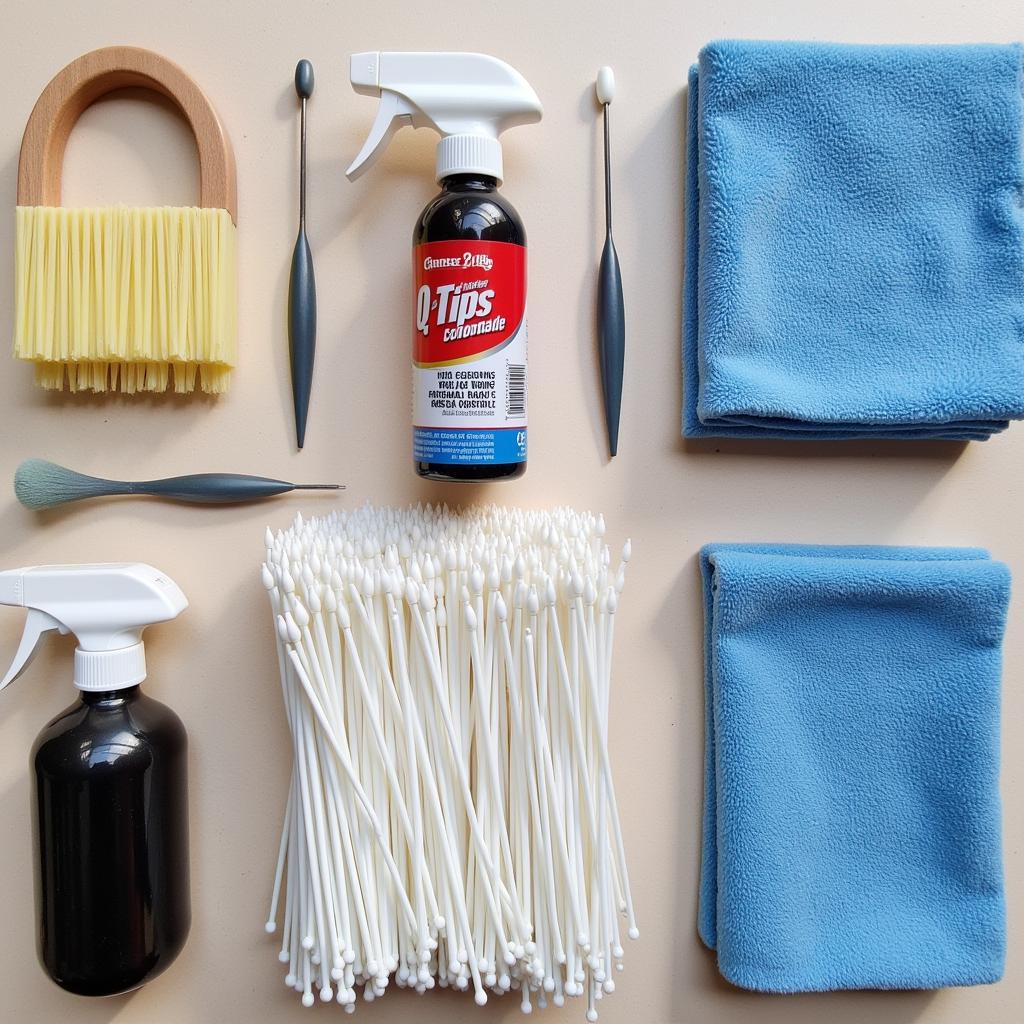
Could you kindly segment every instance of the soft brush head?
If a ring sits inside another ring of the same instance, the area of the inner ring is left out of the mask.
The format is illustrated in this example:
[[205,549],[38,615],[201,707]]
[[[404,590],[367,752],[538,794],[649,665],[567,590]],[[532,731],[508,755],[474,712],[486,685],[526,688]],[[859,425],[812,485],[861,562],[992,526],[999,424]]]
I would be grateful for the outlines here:
[[601,105],[606,105],[611,103],[614,97],[615,91],[615,84],[614,75],[611,67],[604,66],[599,69],[596,82],[596,93],[598,101]]
[[15,493],[21,504],[30,509],[42,510],[86,498],[94,497],[109,493],[110,482],[78,473],[48,461],[39,459],[27,459],[15,471],[14,483]]

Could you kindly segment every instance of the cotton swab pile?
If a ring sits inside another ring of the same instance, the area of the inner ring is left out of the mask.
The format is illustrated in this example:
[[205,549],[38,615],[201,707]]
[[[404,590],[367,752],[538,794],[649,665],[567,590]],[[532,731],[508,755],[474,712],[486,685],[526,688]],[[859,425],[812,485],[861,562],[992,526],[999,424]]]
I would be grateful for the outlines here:
[[273,608],[286,713],[295,750],[267,929],[281,928],[280,959],[305,1006],[333,999],[352,1012],[358,987],[368,1002],[384,994],[390,982],[421,993],[438,986],[473,992],[480,1006],[491,992],[518,991],[523,1012],[586,994],[588,1020],[597,1020],[597,1001],[614,991],[613,971],[622,969],[621,919],[631,939],[638,937],[608,753],[608,715],[615,616],[631,549],[627,541],[619,567],[611,569],[603,518],[566,509],[538,512],[489,507],[458,513],[429,505],[402,509],[366,507],[310,520],[298,516],[289,530],[267,535],[263,580]]

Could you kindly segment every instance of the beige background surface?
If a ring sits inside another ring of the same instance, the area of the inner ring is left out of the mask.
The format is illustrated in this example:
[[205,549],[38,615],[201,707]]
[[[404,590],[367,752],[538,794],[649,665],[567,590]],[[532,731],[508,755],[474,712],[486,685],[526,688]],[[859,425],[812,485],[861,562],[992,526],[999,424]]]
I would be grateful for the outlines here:
[[[1005,0],[970,5],[950,0],[756,3],[752,0],[587,2],[362,3],[170,0],[83,3],[4,0],[0,10],[0,194],[13,207],[18,144],[31,105],[51,75],[80,52],[118,41],[152,47],[183,64],[212,96],[233,138],[239,167],[241,362],[231,394],[219,402],[48,397],[32,387],[29,369],[9,363],[0,376],[0,480],[9,481],[19,460],[37,454],[103,475],[134,477],[218,469],[347,482],[346,504],[436,498],[602,508],[615,544],[632,535],[635,555],[620,617],[612,742],[642,932],[616,994],[601,1006],[604,1022],[834,1022],[1008,1024],[1024,1019],[1021,943],[1024,819],[1021,809],[1024,631],[1015,608],[1007,645],[1003,781],[1010,932],[1008,975],[999,986],[936,993],[870,993],[770,998],[734,991],[721,981],[694,930],[701,773],[700,613],[694,553],[710,539],[986,545],[1024,578],[1021,471],[1024,426],[985,444],[683,444],[678,435],[685,70],[704,40],[724,35],[882,41],[1008,40],[1024,35],[1019,4]],[[257,577],[264,525],[282,526],[296,512],[331,508],[332,498],[209,511],[132,501],[94,504],[38,517],[19,508],[8,488],[0,505],[0,562],[4,568],[37,562],[141,559],[170,573],[192,600],[187,614],[149,633],[150,692],[175,707],[192,734],[193,928],[187,949],[168,974],[133,996],[91,1003],[63,994],[43,976],[34,956],[28,751],[38,729],[72,699],[70,641],[56,642],[17,685],[0,696],[0,1021],[135,1024],[290,1021],[303,1013],[262,930],[290,759],[265,598]],[[352,186],[342,176],[374,116],[374,102],[350,91],[347,54],[378,49],[478,49],[506,58],[529,79],[546,105],[543,124],[506,135],[506,193],[525,217],[531,245],[531,462],[525,480],[506,486],[455,491],[420,483],[410,469],[408,418],[408,243],[413,220],[432,192],[433,137],[402,133],[373,173]],[[117,99],[89,110],[69,148],[64,203],[192,203],[197,189],[188,135],[171,111]],[[590,83],[603,63],[613,64],[619,84],[613,123],[617,242],[625,276],[629,345],[620,457],[611,465],[603,458],[592,313],[599,230],[598,127]],[[320,343],[307,450],[292,452],[284,312],[287,266],[295,231],[296,115],[290,76],[299,56],[313,60],[318,82],[310,110],[310,227],[319,287]],[[512,1020],[519,1012],[510,1000],[479,1011],[463,998],[393,994],[357,1011],[359,1021]],[[0,218],[0,295],[11,295],[14,216]],[[0,652],[13,653],[22,617],[0,608]],[[11,305],[0,300],[0,337],[10,337]],[[547,1019],[583,1021],[578,1003]],[[308,1011],[323,1019],[342,1016],[334,1005]]]

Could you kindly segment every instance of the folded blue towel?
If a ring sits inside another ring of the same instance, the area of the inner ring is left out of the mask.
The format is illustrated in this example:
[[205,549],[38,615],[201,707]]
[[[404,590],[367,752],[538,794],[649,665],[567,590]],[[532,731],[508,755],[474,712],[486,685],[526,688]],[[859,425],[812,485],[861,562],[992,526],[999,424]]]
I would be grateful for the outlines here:
[[712,545],[701,551],[705,611],[706,704],[705,797],[699,920],[700,937],[717,952],[720,971],[732,983],[761,991],[786,992],[860,988],[927,988],[995,982],[1004,972],[1005,930],[998,785],[1001,648],[1009,596],[1009,572],[983,551],[966,549]]
[[1022,103],[1022,50],[1019,45],[873,46],[727,41],[707,45],[689,76],[684,433],[688,436],[784,437],[829,439],[869,437],[983,439],[1024,415],[1024,107]]

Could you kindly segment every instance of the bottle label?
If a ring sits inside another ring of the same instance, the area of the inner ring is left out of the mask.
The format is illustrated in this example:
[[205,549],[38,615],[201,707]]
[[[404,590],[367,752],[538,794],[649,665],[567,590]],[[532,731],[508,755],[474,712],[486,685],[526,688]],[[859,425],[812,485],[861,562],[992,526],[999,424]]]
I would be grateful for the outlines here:
[[417,461],[445,464],[509,464],[527,460],[527,378],[526,247],[504,242],[440,241],[414,246],[415,306],[414,310],[413,393],[414,456]]

